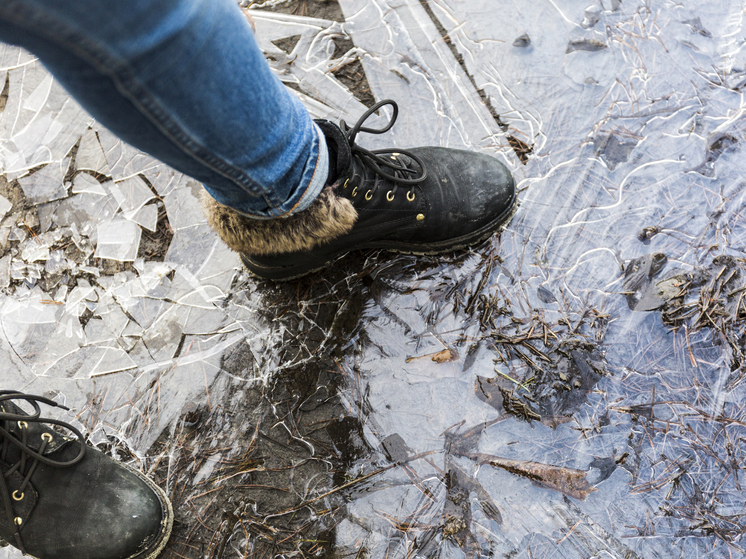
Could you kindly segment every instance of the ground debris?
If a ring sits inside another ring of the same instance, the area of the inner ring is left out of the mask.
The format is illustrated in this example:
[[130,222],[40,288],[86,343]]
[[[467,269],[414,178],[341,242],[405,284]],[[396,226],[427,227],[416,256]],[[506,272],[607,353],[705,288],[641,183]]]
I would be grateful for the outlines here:
[[666,265],[668,257],[660,252],[642,256],[631,261],[625,266],[625,275],[623,283],[624,290],[630,310],[641,311],[646,311],[658,309],[669,299],[674,297],[678,294],[678,290],[671,292],[668,285],[660,285],[652,281],[658,276]]
[[528,48],[531,44],[531,39],[527,33],[524,33],[518,37],[513,41],[512,46],[520,48]]
[[[498,410],[525,420],[538,420],[550,426],[556,426],[569,420],[574,412],[585,401],[587,394],[606,373],[606,363],[599,343],[603,338],[608,318],[592,307],[582,314],[575,325],[564,322],[549,324],[537,313],[524,323],[511,321],[509,326],[494,327],[485,338],[494,351],[497,377],[477,376],[475,387],[476,396]],[[507,329],[514,330],[508,336]]]
[[567,54],[577,51],[585,51],[594,52],[608,48],[608,44],[596,39],[582,39],[582,40],[569,41],[566,51]]
[[418,359],[429,357],[433,362],[440,363],[450,362],[455,361],[459,359],[459,355],[458,351],[454,348],[447,348],[440,351],[433,353],[417,357],[410,357],[406,359],[407,364],[408,363]]
[[516,154],[523,165],[526,165],[529,159],[529,156],[534,152],[533,146],[526,143],[512,135],[507,138],[510,145],[513,149]]
[[[594,458],[590,466],[601,471],[596,483],[608,478],[618,466],[628,471],[632,478],[631,487],[633,494],[649,493],[658,495],[662,517],[681,521],[683,526],[676,531],[676,537],[715,537],[734,550],[746,530],[746,516],[741,511],[743,499],[741,486],[744,436],[746,428],[746,409],[739,403],[725,405],[714,414],[709,405],[697,405],[684,399],[671,398],[669,393],[663,399],[656,398],[655,384],[649,395],[640,394],[631,402],[618,402],[608,408],[613,412],[630,415],[633,427],[628,442],[628,451],[616,458],[616,449],[610,458]],[[646,454],[643,448],[648,441],[666,438],[669,447],[649,470],[641,467]],[[657,520],[648,518],[643,524],[631,527],[638,536],[648,537],[656,535]]]
[[[724,346],[730,360],[731,374],[729,384],[731,388],[742,380],[746,363],[743,347],[745,338],[743,332],[746,321],[746,303],[743,298],[746,293],[746,259],[723,255],[714,258],[709,266],[699,268],[683,273],[674,273],[656,284],[656,293],[666,293],[656,297],[660,305],[646,305],[647,311],[659,307],[663,323],[674,331],[685,330],[687,337],[703,329],[711,331]],[[690,358],[696,363],[689,347]]]

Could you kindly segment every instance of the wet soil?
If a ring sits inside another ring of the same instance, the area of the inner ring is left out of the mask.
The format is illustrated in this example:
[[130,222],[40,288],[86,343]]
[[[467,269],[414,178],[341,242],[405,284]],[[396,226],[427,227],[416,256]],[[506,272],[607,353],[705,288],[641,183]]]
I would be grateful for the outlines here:
[[[333,557],[334,527],[344,517],[345,488],[351,484],[346,475],[351,462],[368,456],[359,421],[340,400],[339,391],[349,380],[339,363],[345,344],[357,326],[364,298],[365,283],[361,277],[348,283],[352,269],[361,267],[361,257],[353,254],[332,271],[292,282],[260,285],[266,305],[265,321],[283,324],[282,362],[299,364],[276,371],[268,383],[237,383],[222,401],[236,403],[231,409],[192,406],[184,410],[174,432],[165,431],[147,454],[155,461],[155,479],[169,489],[176,512],[175,532],[163,555],[167,557]],[[245,348],[223,356],[221,368],[236,378],[245,378],[254,365],[252,353]],[[212,459],[210,474],[203,473]],[[241,284],[234,291],[241,297]],[[333,285],[346,287],[331,291]]]

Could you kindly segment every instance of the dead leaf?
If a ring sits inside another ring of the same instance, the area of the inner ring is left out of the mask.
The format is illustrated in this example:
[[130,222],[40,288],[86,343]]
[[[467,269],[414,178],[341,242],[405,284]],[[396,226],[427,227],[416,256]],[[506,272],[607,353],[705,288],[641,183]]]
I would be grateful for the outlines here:
[[584,500],[591,493],[598,490],[587,481],[585,471],[561,467],[529,461],[506,459],[491,455],[478,453],[466,453],[462,455],[475,460],[480,464],[488,464],[527,478],[544,487],[555,490],[574,498]]
[[447,348],[443,350],[432,354],[428,354],[420,356],[407,358],[406,361],[408,363],[418,359],[426,358],[427,357],[431,357],[431,360],[437,363],[441,363],[450,362],[458,360],[459,356],[457,350]]
[[458,359],[458,355],[457,351],[447,348],[442,351],[435,354],[431,357],[432,361],[439,363],[450,362]]
[[566,50],[566,55],[575,51],[585,51],[594,52],[608,48],[607,44],[596,39],[584,39],[582,40],[570,41]]

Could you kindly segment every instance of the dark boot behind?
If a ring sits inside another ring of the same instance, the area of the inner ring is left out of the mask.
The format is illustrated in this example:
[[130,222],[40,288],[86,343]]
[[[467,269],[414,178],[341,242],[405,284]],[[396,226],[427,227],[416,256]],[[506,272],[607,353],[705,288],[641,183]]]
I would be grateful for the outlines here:
[[[40,417],[39,403],[56,406],[54,402],[41,397],[0,390],[0,498],[0,538],[22,551],[39,559],[153,559],[164,547],[171,532],[173,514],[169,500],[160,488],[140,473],[113,460],[83,442],[82,434],[70,424]],[[24,411],[12,401],[29,403],[34,409],[33,415]],[[52,429],[53,424],[68,431],[74,436],[64,435]]]

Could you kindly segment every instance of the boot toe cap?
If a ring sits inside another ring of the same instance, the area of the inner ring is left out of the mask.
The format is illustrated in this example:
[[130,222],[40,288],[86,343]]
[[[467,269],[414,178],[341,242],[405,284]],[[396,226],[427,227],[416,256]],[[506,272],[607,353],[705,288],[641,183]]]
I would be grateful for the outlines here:
[[154,559],[165,545],[170,535],[173,519],[172,507],[165,493],[142,474],[107,457],[93,448],[88,448],[83,462],[76,467],[59,469],[39,468],[34,481],[39,496],[36,508],[21,533],[26,549],[31,555],[48,559],[65,559],[71,557],[82,559]]
[[426,163],[428,172],[428,184],[423,186],[431,214],[438,219],[430,220],[432,226],[437,228],[438,235],[444,238],[463,236],[492,226],[496,227],[503,223],[510,214],[515,202],[515,184],[511,174],[507,167],[495,158],[488,155],[460,150],[440,148],[423,148],[423,153],[419,154]]

